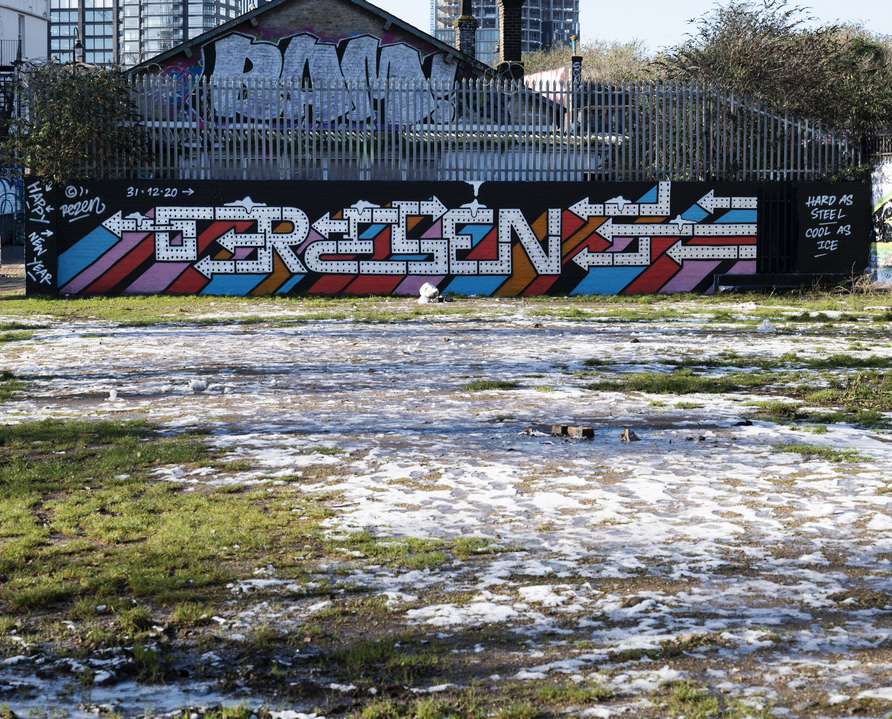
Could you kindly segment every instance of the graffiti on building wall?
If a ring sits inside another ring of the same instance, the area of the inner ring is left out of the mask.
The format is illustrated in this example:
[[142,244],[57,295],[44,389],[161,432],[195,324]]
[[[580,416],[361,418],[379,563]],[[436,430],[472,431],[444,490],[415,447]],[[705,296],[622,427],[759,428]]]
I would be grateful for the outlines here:
[[22,231],[20,226],[22,219],[22,179],[15,177],[0,177],[0,244],[21,244]]
[[884,282],[892,282],[892,161],[886,161],[877,166],[872,175],[871,195],[874,227],[874,237],[875,243],[872,250],[871,265],[875,279]]
[[14,178],[0,178],[0,215],[14,214],[21,211],[21,191],[22,183],[20,179]]
[[[264,119],[287,112],[293,120],[320,123],[339,121],[365,121],[374,116],[380,121],[408,123],[421,121],[450,119],[454,111],[450,98],[452,81],[456,78],[457,63],[448,64],[443,52],[423,55],[419,50],[404,42],[384,44],[376,36],[364,35],[329,44],[308,33],[291,35],[272,42],[237,33],[232,33],[202,47],[204,75],[224,78],[277,77],[293,78],[308,91],[296,93],[291,102],[270,107],[267,93],[257,93],[257,97],[236,95],[223,86],[212,88],[212,102],[219,117],[233,118],[237,116]],[[429,89],[410,106],[399,95],[386,92],[388,81],[430,81]],[[310,90],[314,87],[324,87],[327,91],[316,98]]]
[[[248,197],[244,183],[161,183],[141,182],[127,186],[111,183],[57,189],[51,197],[36,184],[29,191],[30,258],[42,262],[41,272],[29,277],[29,291],[47,292],[46,277],[52,277],[53,291],[63,295],[147,293],[234,294],[355,294],[416,295],[422,283],[435,284],[443,294],[479,295],[600,294],[711,291],[715,273],[752,274],[756,268],[757,187],[749,183],[626,183],[622,184],[548,183],[252,183]],[[44,244],[53,240],[56,268],[45,271]]]

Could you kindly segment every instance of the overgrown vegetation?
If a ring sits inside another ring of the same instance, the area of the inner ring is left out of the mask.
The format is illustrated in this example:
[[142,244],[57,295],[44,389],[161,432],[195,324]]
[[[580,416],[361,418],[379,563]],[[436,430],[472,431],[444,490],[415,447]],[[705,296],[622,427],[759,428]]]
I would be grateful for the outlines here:
[[864,27],[834,24],[813,26],[807,9],[781,0],[733,0],[716,7],[698,20],[696,31],[688,40],[672,48],[658,62],[667,77],[711,84],[761,100],[802,116],[824,120],[854,132],[859,136],[886,130],[892,114],[892,45],[889,38],[874,36]]
[[119,70],[79,64],[45,63],[27,63],[18,74],[17,96],[21,105],[20,116],[8,122],[5,135],[0,145],[0,160],[5,168],[22,166],[27,174],[60,184],[75,180],[108,179],[114,171],[126,171],[136,167],[146,154],[148,145],[141,119],[131,102],[126,76]]
[[[659,79],[660,68],[652,62],[652,57],[648,48],[639,40],[624,42],[595,39],[585,41],[578,46],[577,52],[583,59],[583,80],[589,82],[618,83],[625,81],[642,81]],[[569,47],[555,47],[540,52],[523,54],[522,59],[527,74],[532,74],[557,68],[569,63],[573,53]]]

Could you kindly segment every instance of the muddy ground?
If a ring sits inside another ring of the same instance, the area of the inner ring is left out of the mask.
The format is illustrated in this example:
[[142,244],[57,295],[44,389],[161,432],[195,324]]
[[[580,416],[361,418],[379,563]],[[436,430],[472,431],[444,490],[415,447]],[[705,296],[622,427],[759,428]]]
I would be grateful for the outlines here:
[[[126,327],[96,320],[48,321],[30,339],[4,345],[1,366],[32,383],[0,408],[0,422],[23,423],[47,418],[148,419],[166,432],[207,429],[206,443],[232,462],[215,467],[163,466],[153,476],[197,493],[234,485],[276,493],[312,493],[331,513],[319,524],[326,540],[343,542],[336,553],[293,542],[250,565],[217,596],[211,612],[187,628],[174,623],[164,607],[154,608],[148,636],[163,662],[151,677],[135,672],[131,645],[90,646],[76,641],[78,621],[61,620],[57,636],[33,630],[47,615],[20,612],[0,643],[0,703],[17,716],[200,715],[235,706],[247,716],[515,716],[888,716],[892,710],[892,465],[892,434],[883,426],[771,421],[757,410],[768,394],[739,391],[678,395],[590,388],[598,380],[738,355],[740,367],[786,357],[892,357],[887,324],[870,317],[808,324],[785,319],[801,311],[794,305],[778,309],[767,327],[757,301],[709,309],[693,301],[674,319],[626,319],[599,305],[460,299],[457,313],[389,322],[340,320],[284,321],[272,302],[273,323]],[[440,541],[396,557],[375,548],[408,538]],[[555,425],[592,427],[591,439],[552,436]],[[791,443],[834,450],[825,455],[783,451]],[[384,312],[415,308],[408,300],[381,306]],[[220,547],[221,560],[238,557],[238,547]],[[843,377],[855,371],[844,366],[829,371]],[[639,441],[621,441],[627,428]],[[730,369],[697,369],[718,376]]]

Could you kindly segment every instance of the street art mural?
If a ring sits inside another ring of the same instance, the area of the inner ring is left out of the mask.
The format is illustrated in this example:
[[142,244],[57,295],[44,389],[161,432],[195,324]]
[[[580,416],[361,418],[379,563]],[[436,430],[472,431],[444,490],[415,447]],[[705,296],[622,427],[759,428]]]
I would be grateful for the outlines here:
[[[279,114],[286,108],[292,119],[299,122],[329,123],[338,120],[366,121],[373,115],[380,120],[404,123],[451,119],[455,111],[450,98],[458,67],[455,62],[448,64],[443,53],[424,54],[405,42],[385,44],[377,37],[365,35],[334,42],[324,42],[314,35],[305,32],[284,37],[272,42],[239,33],[232,33],[202,46],[202,66],[194,70],[210,77],[231,79],[256,78],[293,78],[298,86],[323,88],[327,91],[318,98],[309,92],[296,93],[290,103],[282,103],[273,111],[265,93],[258,93],[257,98],[237,96],[224,84],[210,86],[211,101],[218,118],[233,119],[237,117],[266,120]],[[386,92],[388,84],[401,81],[413,81],[417,87],[426,87],[423,97],[419,97],[409,106],[399,94]]]
[[874,225],[874,235],[875,243],[872,250],[871,267],[875,280],[885,283],[892,283],[892,160],[887,160],[876,167],[872,175],[872,206]]
[[22,218],[22,179],[18,177],[1,177],[0,182],[0,244],[21,244],[22,230],[20,226]]
[[21,195],[22,187],[22,182],[21,178],[0,178],[0,215],[8,215],[15,214],[21,211],[22,207]]
[[443,294],[500,296],[711,292],[715,274],[753,274],[756,270],[757,186],[753,183],[558,183],[168,182],[106,182],[58,188],[31,181],[26,184],[27,226],[26,264],[28,293],[70,296],[139,293],[248,295],[295,294],[417,295],[424,282],[435,285]]

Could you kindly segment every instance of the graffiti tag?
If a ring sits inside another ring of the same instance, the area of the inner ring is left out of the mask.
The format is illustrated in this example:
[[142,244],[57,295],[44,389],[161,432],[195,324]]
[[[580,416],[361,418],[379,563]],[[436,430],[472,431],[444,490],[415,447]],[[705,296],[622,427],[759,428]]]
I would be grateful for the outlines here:
[[46,194],[51,190],[51,186],[46,186],[39,182],[35,181],[28,186],[27,205],[28,219],[33,222],[50,224],[49,215],[53,212],[54,208],[47,203]]
[[[336,44],[322,42],[314,35],[302,33],[281,38],[276,42],[261,41],[246,35],[232,33],[203,47],[205,75],[227,78],[256,77],[289,77],[301,79],[305,87],[283,103],[262,88],[235,89],[225,83],[211,85],[211,100],[217,115],[229,118],[269,119],[287,114],[289,119],[317,123],[344,121],[364,122],[375,119],[380,122],[409,124],[426,119],[443,120],[453,117],[454,109],[447,95],[457,70],[457,64],[447,65],[444,54],[436,53],[423,58],[419,50],[403,42],[383,45],[378,37],[365,35],[340,41]],[[432,81],[430,88],[415,104],[402,102],[398,93],[387,92],[386,83],[399,80]],[[346,78],[361,80],[359,84],[347,82]],[[314,93],[311,88],[324,91]]]
[[69,222],[74,222],[88,217],[92,214],[101,214],[105,212],[106,207],[99,197],[89,198],[72,203],[61,205],[60,210],[62,218],[69,218]]
[[[556,276],[561,274],[565,216],[562,208],[547,209],[538,235],[519,208],[491,209],[475,201],[449,209],[435,196],[425,201],[394,200],[386,207],[363,201],[341,209],[333,216],[329,211],[312,223],[300,208],[254,203],[250,197],[221,206],[155,207],[153,213],[124,216],[120,211],[101,223],[106,230],[121,238],[127,233],[153,233],[156,261],[190,264],[204,276],[272,273],[276,255],[292,274],[427,276],[501,276],[513,274],[516,257],[513,247],[516,243],[537,275]],[[739,260],[755,258],[755,245],[730,243],[706,244],[706,238],[755,237],[755,222],[697,224],[679,217],[667,223],[616,223],[608,217],[595,231],[610,251],[593,252],[584,244],[569,258],[584,270],[593,267],[644,267],[652,264],[651,238],[670,237],[679,238],[665,253],[681,266],[687,260]],[[670,182],[660,183],[653,201],[632,202],[621,197],[593,205],[586,198],[570,206],[568,212],[583,219],[614,214],[622,218],[651,217],[669,212]],[[212,256],[199,250],[199,221],[223,222],[225,229],[214,240],[229,254]],[[699,202],[706,207],[755,211],[755,197],[719,198],[712,191]],[[410,237],[411,229],[423,218],[431,228],[421,237]],[[485,250],[479,245],[484,237],[490,238]],[[239,232],[233,223],[247,223]]]
[[26,269],[28,275],[33,281],[48,285],[51,287],[53,286],[53,277],[51,271],[47,268],[45,266],[42,260],[36,260],[28,263],[27,262]]

